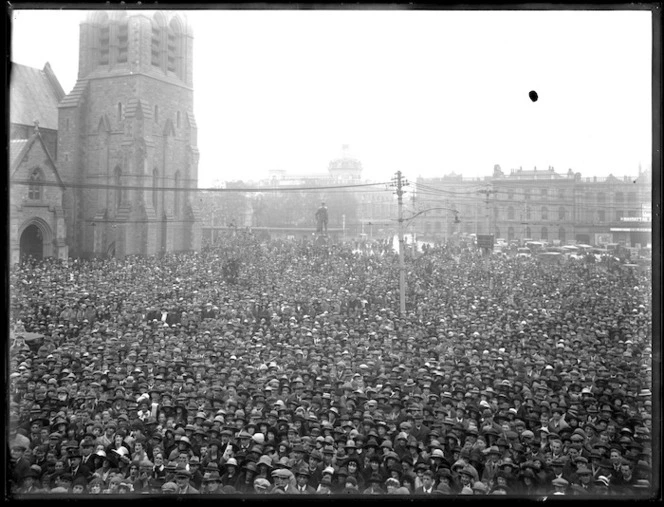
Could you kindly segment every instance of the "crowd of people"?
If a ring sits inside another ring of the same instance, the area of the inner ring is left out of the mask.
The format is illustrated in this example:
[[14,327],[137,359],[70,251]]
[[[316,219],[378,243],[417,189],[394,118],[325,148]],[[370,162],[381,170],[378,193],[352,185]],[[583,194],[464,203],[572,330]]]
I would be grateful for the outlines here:
[[585,265],[540,265],[537,260],[484,256],[472,246],[436,245],[407,260],[407,312],[399,314],[399,261],[394,251],[368,255],[343,244],[260,239],[249,231],[236,231],[203,251],[144,258],[25,262],[10,268],[9,452],[7,467],[11,495],[159,495],[166,494],[251,495],[306,494],[329,495],[568,495],[649,496],[658,484],[652,456],[652,343],[651,271],[604,271]]

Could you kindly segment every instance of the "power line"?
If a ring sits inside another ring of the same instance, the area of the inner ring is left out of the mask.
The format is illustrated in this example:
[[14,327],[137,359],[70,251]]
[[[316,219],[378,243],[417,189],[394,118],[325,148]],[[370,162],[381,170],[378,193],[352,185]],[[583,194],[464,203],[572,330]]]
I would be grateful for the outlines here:
[[[227,193],[231,192],[252,193],[278,192],[301,191],[315,191],[372,187],[384,185],[389,185],[389,182],[382,182],[378,183],[357,184],[349,185],[338,185],[307,187],[263,187],[257,188],[253,187],[237,188],[197,188],[175,187],[160,187],[108,184],[84,183],[71,183],[64,186],[67,188],[100,189],[138,190],[143,191],[202,192],[212,192]],[[60,187],[59,182],[50,182],[27,180],[12,180],[10,185],[18,185],[38,187]]]
[[477,189],[482,188],[481,186],[469,187],[469,191],[458,192],[436,188],[434,187],[424,186],[420,184],[416,184],[417,189],[419,194],[425,191],[432,193],[438,194],[453,195],[471,195],[475,193]]

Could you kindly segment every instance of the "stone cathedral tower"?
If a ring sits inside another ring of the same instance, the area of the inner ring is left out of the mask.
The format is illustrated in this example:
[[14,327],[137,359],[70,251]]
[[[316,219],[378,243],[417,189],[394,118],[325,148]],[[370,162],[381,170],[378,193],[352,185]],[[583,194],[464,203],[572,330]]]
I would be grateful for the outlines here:
[[198,177],[197,129],[193,111],[193,34],[185,16],[175,12],[118,11],[94,11],[81,23],[80,30],[78,81],[72,91],[58,105],[58,167],[67,190],[63,199],[67,226],[70,255],[78,257],[148,255],[200,249],[201,235],[195,199]]

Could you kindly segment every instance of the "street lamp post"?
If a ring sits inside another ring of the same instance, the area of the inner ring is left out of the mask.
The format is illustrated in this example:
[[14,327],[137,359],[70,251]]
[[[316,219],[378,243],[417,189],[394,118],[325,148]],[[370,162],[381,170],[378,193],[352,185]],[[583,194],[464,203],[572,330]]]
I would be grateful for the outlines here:
[[345,214],[342,214],[342,241],[345,242],[346,238],[346,218]]
[[400,311],[403,316],[405,313],[405,289],[406,285],[405,272],[405,267],[403,255],[404,230],[403,223],[405,221],[409,221],[406,228],[414,222],[411,221],[420,215],[429,211],[438,210],[445,210],[452,211],[456,214],[458,214],[458,210],[452,208],[442,207],[436,207],[423,210],[407,218],[403,218],[401,206],[399,206],[398,230],[399,240],[399,252],[400,274]]

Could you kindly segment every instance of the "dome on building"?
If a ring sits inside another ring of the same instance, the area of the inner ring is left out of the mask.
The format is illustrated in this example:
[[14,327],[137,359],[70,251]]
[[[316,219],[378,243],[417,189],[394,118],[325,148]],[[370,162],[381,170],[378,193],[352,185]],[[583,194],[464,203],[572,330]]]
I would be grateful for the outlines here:
[[330,161],[328,169],[331,177],[337,179],[342,179],[346,180],[351,179],[360,179],[362,170],[362,165],[359,160],[351,156],[350,152],[349,145],[345,144],[342,147],[342,152],[341,157]]

